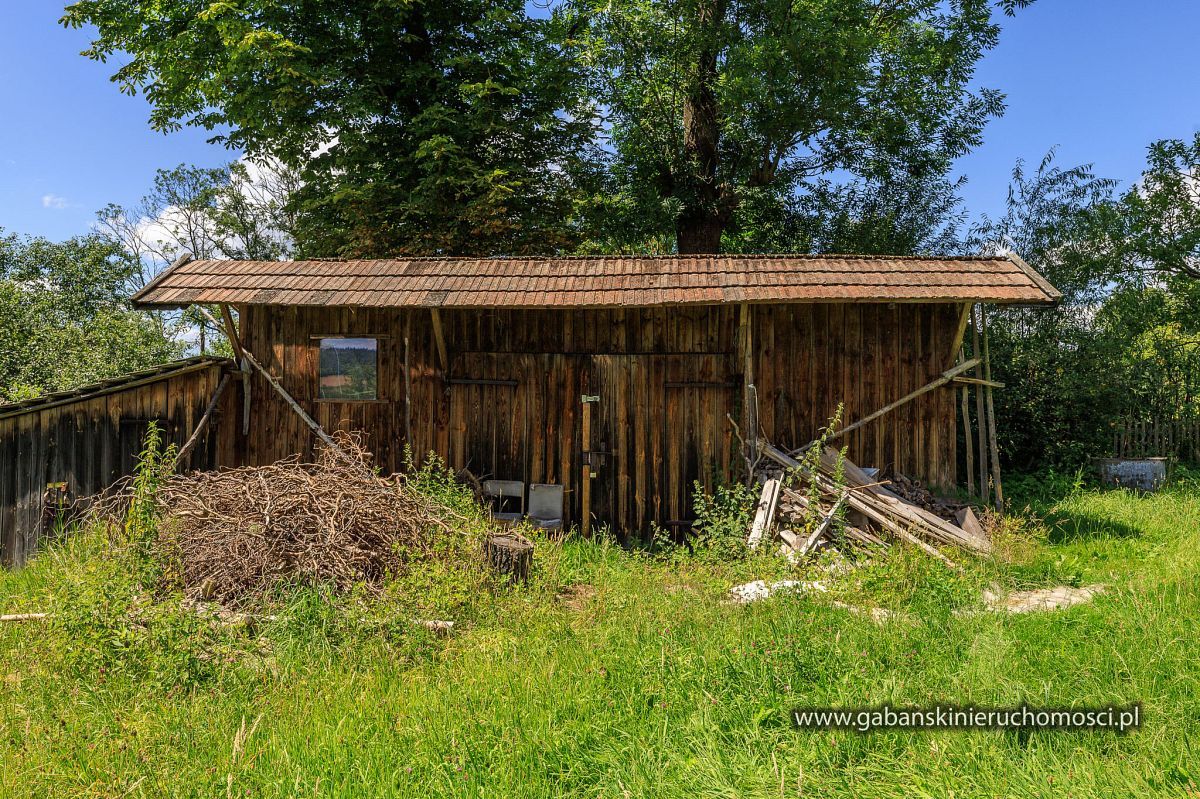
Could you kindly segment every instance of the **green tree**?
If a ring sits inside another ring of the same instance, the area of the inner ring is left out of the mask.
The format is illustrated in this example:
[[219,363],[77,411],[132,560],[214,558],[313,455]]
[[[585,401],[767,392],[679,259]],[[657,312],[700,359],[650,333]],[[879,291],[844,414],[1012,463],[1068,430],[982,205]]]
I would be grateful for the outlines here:
[[[1143,238],[1146,228],[1165,229],[1163,222],[1146,219],[1151,206],[1170,219],[1186,219],[1186,213],[1169,210],[1187,196],[1161,177],[1166,170],[1161,155],[1181,150],[1157,145],[1151,149],[1148,170],[1141,183],[1118,198],[1113,197],[1114,181],[1097,178],[1089,166],[1057,167],[1052,152],[1031,171],[1020,162],[1014,170],[1005,212],[996,219],[985,217],[970,231],[969,248],[985,253],[1011,251],[1019,253],[1064,293],[1063,303],[1052,309],[1007,309],[990,311],[994,373],[1007,387],[996,395],[1001,445],[1007,465],[1029,470],[1051,464],[1075,467],[1111,451],[1113,423],[1128,418],[1193,418],[1200,413],[1200,282],[1189,278],[1179,244],[1153,250],[1144,242],[1165,240],[1156,234]],[[1175,242],[1186,239],[1186,228],[1172,228]]]
[[575,234],[571,224],[573,163],[591,140],[590,115],[580,108],[572,62],[552,45],[555,21],[530,19],[521,0],[373,0],[369,3],[328,0],[283,4],[270,0],[196,3],[189,0],[82,0],[67,7],[62,22],[73,27],[94,25],[98,33],[85,55],[100,61],[120,52],[126,61],[113,75],[123,92],[144,92],[151,105],[151,126],[167,132],[187,123],[216,131],[215,139],[258,158],[273,158],[299,176],[291,201],[298,252],[309,256],[550,251],[570,244]]
[[927,254],[942,255],[962,250],[960,231],[967,217],[958,192],[965,179],[953,181],[935,173],[922,179],[904,174],[882,174],[877,177],[839,182],[824,178],[809,181],[783,203],[743,204],[737,227],[725,230],[724,249],[737,252],[802,252],[895,255]]
[[128,308],[126,286],[136,267],[121,249],[95,235],[76,237],[60,243],[11,235],[0,238],[0,402],[21,399],[113,376],[170,360],[181,355],[182,345],[175,340],[174,329],[153,316]]
[[[292,250],[291,232],[296,224],[287,207],[297,185],[294,172],[272,162],[247,162],[242,160],[217,168],[204,168],[182,164],[174,168],[157,170],[151,191],[135,206],[107,205],[97,215],[97,232],[102,239],[120,249],[133,267],[125,279],[127,294],[133,294],[183,252],[198,258],[229,258],[271,260],[287,256]],[[231,348],[197,309],[188,308],[179,317],[184,324],[197,328],[200,353],[232,354]]]
[[1159,280],[1176,276],[1200,281],[1200,132],[1191,140],[1161,140],[1149,146],[1147,165],[1138,184],[1130,188],[1119,201],[1108,206],[1099,214],[1098,222],[1108,232],[1112,246],[1121,257],[1128,274],[1147,280]]
[[[611,153],[609,186],[597,202],[598,213],[633,220],[634,246],[672,233],[679,253],[717,252],[728,232],[751,220],[739,218],[748,209],[760,220],[770,203],[786,203],[804,181],[841,170],[870,179],[883,166],[921,181],[943,176],[952,160],[979,143],[984,122],[1003,111],[1002,98],[995,90],[970,90],[975,63],[997,41],[999,30],[991,0],[722,0],[571,0],[560,9],[590,75],[595,98],[605,112]],[[1009,0],[999,5],[1010,14],[1028,0]]]

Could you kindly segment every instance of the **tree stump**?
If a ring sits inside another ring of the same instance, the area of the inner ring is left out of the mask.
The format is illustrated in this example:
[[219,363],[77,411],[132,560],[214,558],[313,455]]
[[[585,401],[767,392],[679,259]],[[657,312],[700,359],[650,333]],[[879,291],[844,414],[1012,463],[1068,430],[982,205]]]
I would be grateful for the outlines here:
[[521,535],[514,533],[499,533],[488,536],[484,543],[484,552],[487,563],[497,574],[507,575],[509,584],[527,583],[533,559],[533,543]]

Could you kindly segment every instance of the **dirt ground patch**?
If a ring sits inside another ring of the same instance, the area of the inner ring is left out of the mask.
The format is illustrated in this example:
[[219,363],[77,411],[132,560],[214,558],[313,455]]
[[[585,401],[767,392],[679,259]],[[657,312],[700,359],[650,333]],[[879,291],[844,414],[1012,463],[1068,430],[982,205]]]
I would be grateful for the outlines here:
[[985,601],[989,610],[1016,613],[1055,610],[1089,602],[1096,596],[1104,592],[1106,585],[1096,584],[1078,588],[1060,586],[1052,588],[1016,592],[1001,596],[989,592],[985,594]]
[[557,592],[556,598],[563,606],[572,611],[577,612],[582,611],[588,602],[597,592],[596,588],[589,584],[581,583],[564,586]]

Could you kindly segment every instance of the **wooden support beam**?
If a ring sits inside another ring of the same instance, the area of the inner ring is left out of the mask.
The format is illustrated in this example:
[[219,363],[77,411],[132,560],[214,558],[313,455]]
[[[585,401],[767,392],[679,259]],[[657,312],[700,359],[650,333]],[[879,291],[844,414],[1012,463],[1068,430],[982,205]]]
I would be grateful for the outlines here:
[[947,360],[947,369],[962,357],[962,351],[965,334],[973,312],[973,303],[963,303],[961,307],[960,316],[952,343],[949,356]]
[[974,385],[979,385],[987,387],[1001,389],[1005,388],[1006,384],[1000,382],[965,376],[958,376],[952,381],[959,384]]
[[[248,350],[243,350],[243,361],[258,371],[289,406],[320,439],[324,443],[350,463],[358,463],[346,453],[328,433],[309,415],[269,371],[265,369]],[[209,320],[226,334],[220,322],[216,320],[208,310],[202,306],[197,306]]]
[[431,308],[431,312],[432,328],[436,347],[443,372],[448,372],[449,366],[448,353],[442,324],[438,308]]
[[238,327],[235,323],[230,309],[228,304],[222,303],[220,306],[221,315],[225,325],[225,333],[230,343],[240,364],[244,352]]
[[[984,504],[990,502],[990,488],[988,478],[988,452],[986,436],[986,418],[983,392],[985,388],[981,385],[976,385],[975,398],[977,429],[977,445],[976,449],[979,461],[979,497]],[[972,353],[981,361],[979,357],[982,352],[979,336],[979,328],[972,314]]]
[[[961,394],[961,414],[965,446],[966,478],[967,495],[972,497],[975,493],[974,444],[969,409],[969,389],[966,385],[962,387]],[[965,361],[965,349],[960,347],[959,361]]]
[[176,465],[182,464],[194,448],[208,425],[211,417],[215,410],[224,391],[232,379],[229,374],[223,374],[209,403],[188,439],[178,453],[176,457]]
[[[833,440],[861,427],[952,381],[957,376],[980,364],[980,359],[974,358],[963,363],[959,364],[944,372],[937,379],[893,402],[854,423],[828,435],[826,440]],[[815,439],[807,444],[791,452],[793,456],[803,453],[815,445],[819,439]]]
[[988,434],[991,457],[991,467],[997,506],[1003,513],[1004,503],[999,458],[997,433],[994,408],[990,361],[989,341],[985,310],[981,308],[980,315],[981,319],[983,342],[983,363],[988,419]]

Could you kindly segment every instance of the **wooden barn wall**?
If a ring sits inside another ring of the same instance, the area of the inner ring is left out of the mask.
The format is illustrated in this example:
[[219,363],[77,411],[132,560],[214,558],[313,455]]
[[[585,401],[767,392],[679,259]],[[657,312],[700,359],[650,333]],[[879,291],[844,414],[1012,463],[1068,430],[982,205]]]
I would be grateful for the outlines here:
[[[591,449],[604,451],[593,484],[593,512],[627,531],[689,518],[692,479],[708,485],[737,475],[743,466],[729,415],[741,422],[744,361],[739,352],[739,309],[735,306],[629,309],[440,311],[449,364],[443,370],[433,336],[431,311],[255,306],[240,308],[244,343],[325,429],[364,432],[380,466],[400,470],[409,427],[413,452],[420,458],[431,451],[478,476],[564,484],[569,522],[577,521],[582,467],[581,395],[595,395]],[[769,439],[786,448],[807,443],[844,402],[844,425],[935,379],[947,366],[961,306],[950,304],[819,304],[753,307],[751,345],[761,427]],[[863,466],[893,467],[935,485],[955,484],[955,409],[951,388],[931,393],[847,437],[851,458]],[[339,335],[378,337],[378,400],[370,402],[317,400],[318,338]],[[253,423],[246,446],[251,463],[264,463],[299,452],[311,454],[314,437],[263,378],[252,379]],[[411,387],[411,403],[406,420],[405,394]]]
[[[899,304],[871,304],[763,306],[755,309],[753,320],[760,422],[766,438],[788,449],[811,441],[843,403],[842,427],[852,423],[931,382],[953,365],[952,350],[962,307],[954,304]],[[948,386],[929,393],[834,442],[849,447],[849,458],[859,465],[896,470],[934,486],[956,486],[956,418],[953,388]]]
[[[43,497],[48,484],[65,482],[73,498],[85,498],[106,488],[133,471],[149,422],[156,421],[165,433],[165,442],[183,445],[211,399],[222,373],[220,363],[205,368],[173,375],[151,382],[12,416],[0,419],[0,563],[19,566],[36,550],[42,532]],[[189,458],[188,468],[205,469],[237,463],[241,458],[235,425],[212,424]],[[225,391],[220,415],[236,415],[236,390]]]

